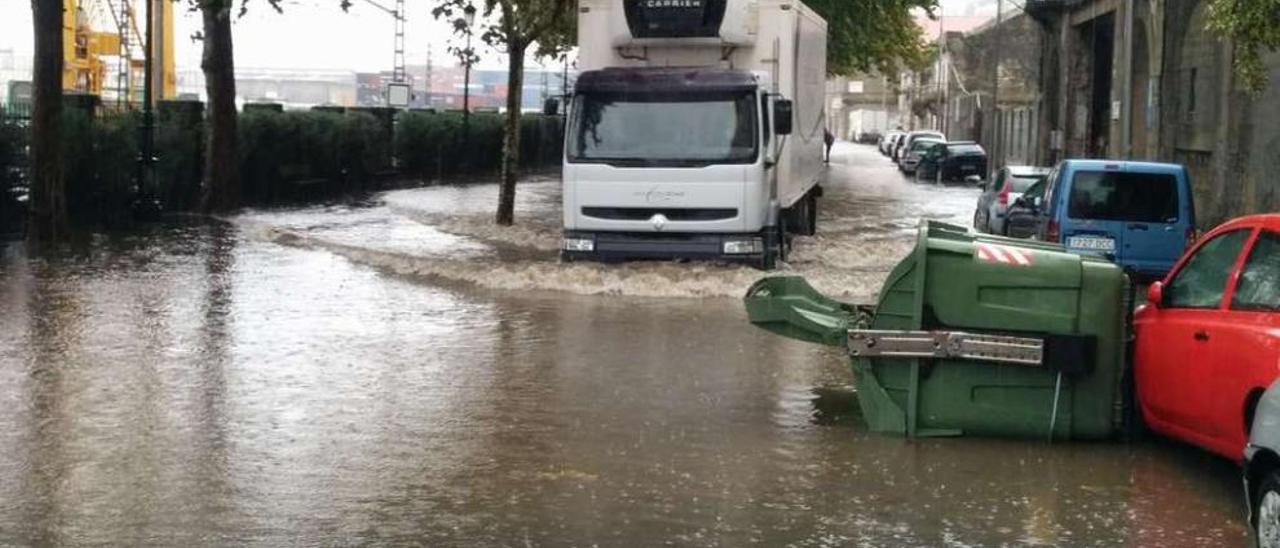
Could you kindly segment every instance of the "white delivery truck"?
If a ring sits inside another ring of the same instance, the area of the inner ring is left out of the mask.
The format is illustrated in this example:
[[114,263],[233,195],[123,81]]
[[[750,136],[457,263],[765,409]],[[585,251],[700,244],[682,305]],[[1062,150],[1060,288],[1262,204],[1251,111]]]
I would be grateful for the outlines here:
[[785,256],[789,234],[813,235],[823,170],[826,22],[797,0],[580,0],[578,17],[579,73],[569,110],[564,165],[562,257],[566,259],[703,258],[747,261],[768,269]]

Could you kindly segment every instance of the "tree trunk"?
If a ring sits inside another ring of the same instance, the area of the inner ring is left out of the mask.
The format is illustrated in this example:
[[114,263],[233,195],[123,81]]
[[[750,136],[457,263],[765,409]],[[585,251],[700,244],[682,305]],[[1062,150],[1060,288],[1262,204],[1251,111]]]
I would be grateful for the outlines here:
[[66,190],[63,171],[61,133],[63,105],[62,92],[63,50],[63,2],[56,0],[32,0],[35,43],[34,60],[34,89],[30,152],[32,182],[28,237],[34,241],[48,241],[66,238],[69,232]]
[[523,67],[527,44],[513,43],[508,45],[508,84],[507,91],[505,128],[499,202],[496,218],[497,225],[510,226],[514,221],[514,206],[516,186],[519,171],[521,106],[522,101]]
[[225,211],[239,206],[240,192],[236,142],[237,120],[235,101],[235,82],[231,26],[232,0],[203,0],[199,3],[202,14],[204,39],[201,66],[205,76],[208,101],[208,118],[209,135],[206,152],[202,206],[205,211]]

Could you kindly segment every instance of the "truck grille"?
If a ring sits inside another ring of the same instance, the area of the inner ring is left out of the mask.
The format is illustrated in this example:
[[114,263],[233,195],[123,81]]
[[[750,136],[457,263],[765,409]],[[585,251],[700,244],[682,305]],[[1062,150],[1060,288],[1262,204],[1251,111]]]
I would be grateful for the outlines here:
[[650,219],[659,213],[671,221],[713,221],[731,219],[737,216],[738,210],[734,208],[630,208],[608,207],[583,207],[582,214],[589,217],[611,220],[645,221]]

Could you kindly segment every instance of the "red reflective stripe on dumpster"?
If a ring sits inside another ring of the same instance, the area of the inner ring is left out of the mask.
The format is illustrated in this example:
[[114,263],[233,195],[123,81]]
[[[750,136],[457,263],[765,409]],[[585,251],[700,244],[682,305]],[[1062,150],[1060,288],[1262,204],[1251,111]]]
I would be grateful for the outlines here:
[[975,255],[977,259],[988,262],[1018,266],[1031,266],[1034,261],[1034,254],[1028,250],[1005,246],[983,243],[975,243]]

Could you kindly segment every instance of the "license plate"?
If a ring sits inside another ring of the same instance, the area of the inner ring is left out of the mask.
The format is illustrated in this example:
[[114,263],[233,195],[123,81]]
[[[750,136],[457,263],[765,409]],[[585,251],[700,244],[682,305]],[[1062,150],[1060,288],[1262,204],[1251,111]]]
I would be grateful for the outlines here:
[[964,165],[960,167],[962,171],[976,171],[977,167],[975,166]]
[[1068,238],[1067,245],[1070,248],[1094,251],[1101,251],[1110,252],[1115,250],[1115,242],[1112,238],[1088,236],[1073,236]]

